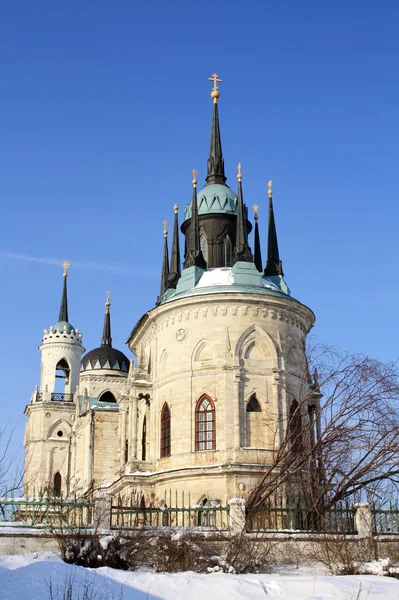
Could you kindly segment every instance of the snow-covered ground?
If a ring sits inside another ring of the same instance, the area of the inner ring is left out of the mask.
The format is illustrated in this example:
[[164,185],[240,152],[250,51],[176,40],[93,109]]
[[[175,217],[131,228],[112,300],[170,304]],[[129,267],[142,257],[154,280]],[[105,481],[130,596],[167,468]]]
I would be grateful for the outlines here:
[[392,578],[374,576],[330,576],[319,569],[307,567],[295,568],[286,568],[277,573],[261,575],[232,575],[220,573],[201,575],[195,573],[165,574],[156,574],[145,572],[126,572],[105,567],[95,570],[67,565],[55,554],[40,553],[35,555],[9,556],[0,559],[0,600],[46,600],[51,598],[49,587],[50,581],[53,589],[53,599],[61,600],[65,582],[72,582],[74,592],[73,599],[82,597],[85,584],[94,594],[87,597],[93,600],[253,600],[372,600],[399,600],[399,581]]

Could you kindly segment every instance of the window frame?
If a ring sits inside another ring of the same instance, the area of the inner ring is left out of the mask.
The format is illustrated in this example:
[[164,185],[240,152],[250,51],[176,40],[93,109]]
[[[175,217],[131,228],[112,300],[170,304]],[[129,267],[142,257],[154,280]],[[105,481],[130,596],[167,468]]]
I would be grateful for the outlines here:
[[171,414],[169,406],[167,402],[165,402],[162,408],[161,414],[160,425],[160,458],[165,458],[171,456]]
[[[216,415],[214,402],[207,394],[203,394],[198,400],[195,411],[195,452],[216,451]],[[204,410],[200,408],[207,402],[209,407]],[[199,424],[204,423],[204,427],[202,430]],[[211,434],[208,440],[208,436],[209,433]],[[209,414],[211,418],[207,418]],[[205,417],[201,418],[203,414]]]

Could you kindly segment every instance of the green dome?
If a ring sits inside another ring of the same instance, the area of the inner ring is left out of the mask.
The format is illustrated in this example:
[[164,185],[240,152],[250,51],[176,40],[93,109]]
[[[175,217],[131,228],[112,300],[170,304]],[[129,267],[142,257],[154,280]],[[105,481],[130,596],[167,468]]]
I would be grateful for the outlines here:
[[64,332],[64,327],[66,327],[66,332],[68,333],[75,332],[75,328],[69,323],[65,321],[60,321],[54,325],[51,329],[54,330],[58,331],[62,333]]
[[[237,214],[237,196],[228,186],[220,184],[211,184],[206,186],[197,193],[198,201],[198,211],[199,215],[210,213],[223,214]],[[186,220],[191,218],[191,203],[185,206],[184,219]]]

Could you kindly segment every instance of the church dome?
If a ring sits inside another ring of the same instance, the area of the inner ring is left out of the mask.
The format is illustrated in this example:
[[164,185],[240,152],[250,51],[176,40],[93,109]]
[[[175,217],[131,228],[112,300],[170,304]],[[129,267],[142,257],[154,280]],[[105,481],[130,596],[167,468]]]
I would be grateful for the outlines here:
[[104,345],[88,352],[81,360],[81,371],[96,369],[118,370],[127,373],[129,369],[129,359],[120,351],[108,345]]
[[[198,193],[198,214],[201,215],[211,213],[237,215],[237,196],[227,185],[215,183],[207,185],[200,191]],[[186,220],[191,218],[192,205],[191,203],[185,206],[184,218]]]
[[55,332],[57,331],[64,334],[65,330],[68,334],[76,331],[75,329],[69,322],[65,321],[59,321],[49,329],[53,330]]

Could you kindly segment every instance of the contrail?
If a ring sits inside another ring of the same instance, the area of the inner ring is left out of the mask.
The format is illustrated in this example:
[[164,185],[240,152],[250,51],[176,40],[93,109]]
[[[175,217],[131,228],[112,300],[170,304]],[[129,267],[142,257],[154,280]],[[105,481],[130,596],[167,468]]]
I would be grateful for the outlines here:
[[[100,264],[88,261],[71,260],[72,267],[82,270],[91,271],[96,271],[110,273],[117,275],[126,275],[139,277],[147,279],[157,279],[157,274],[150,270],[139,269],[118,263],[106,262]],[[63,260],[46,257],[40,257],[5,251],[0,251],[0,258],[11,260],[18,260],[43,264],[60,266],[62,261]]]

